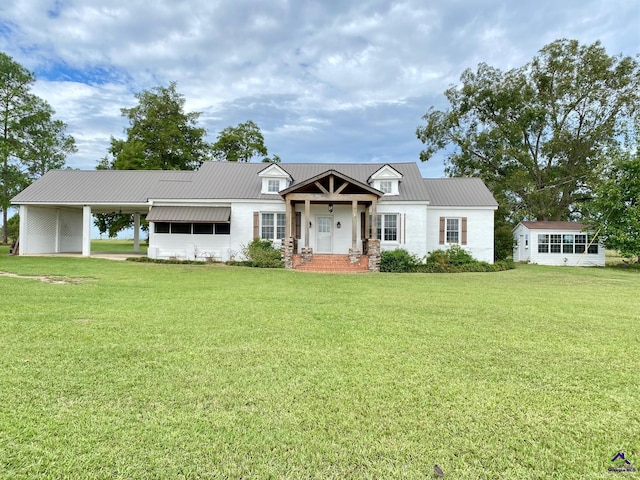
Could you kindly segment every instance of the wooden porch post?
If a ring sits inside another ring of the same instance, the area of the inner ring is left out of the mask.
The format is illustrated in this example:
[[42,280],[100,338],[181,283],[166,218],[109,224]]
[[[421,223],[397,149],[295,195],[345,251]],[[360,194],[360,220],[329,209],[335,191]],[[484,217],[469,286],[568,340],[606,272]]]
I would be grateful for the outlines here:
[[357,211],[358,201],[356,200],[352,200],[352,249],[355,251],[357,248]]
[[371,209],[371,239],[376,241],[377,237],[378,230],[377,219],[377,198],[374,198],[372,202]]
[[290,238],[293,236],[292,219],[293,216],[291,210],[291,203],[289,199],[285,197],[285,216],[286,218],[285,223],[286,227],[285,238]]
[[309,225],[310,221],[310,201],[309,199],[305,199],[305,216],[304,214],[305,220],[305,247],[309,249],[310,241],[310,229]]

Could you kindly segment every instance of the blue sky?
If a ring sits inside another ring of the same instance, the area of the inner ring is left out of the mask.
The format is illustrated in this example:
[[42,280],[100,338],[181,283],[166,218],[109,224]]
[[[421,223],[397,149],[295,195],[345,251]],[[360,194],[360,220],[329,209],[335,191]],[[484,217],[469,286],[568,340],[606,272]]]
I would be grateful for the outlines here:
[[[111,136],[122,138],[126,123],[119,110],[136,104],[133,93],[178,81],[178,91],[186,96],[188,111],[202,111],[201,122],[213,142],[221,129],[251,119],[261,127],[269,153],[279,155],[283,162],[417,162],[421,146],[414,133],[429,107],[446,108],[443,90],[458,82],[461,72],[484,62],[504,70],[524,65],[545,45],[559,38],[572,38],[588,45],[599,39],[610,54],[636,55],[640,50],[640,2],[636,0],[539,0],[535,2],[387,0],[267,0],[152,0],[4,0],[0,5],[0,49],[37,74],[34,92],[49,102],[76,140],[79,152],[67,159],[72,168],[92,169],[106,153]],[[419,165],[425,177],[443,176],[443,155]]]

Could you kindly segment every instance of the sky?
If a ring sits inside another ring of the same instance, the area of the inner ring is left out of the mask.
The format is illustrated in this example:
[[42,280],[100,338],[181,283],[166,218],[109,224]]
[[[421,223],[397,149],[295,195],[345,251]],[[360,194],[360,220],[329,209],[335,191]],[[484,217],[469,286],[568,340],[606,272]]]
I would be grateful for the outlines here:
[[207,129],[207,140],[214,142],[222,129],[251,119],[261,127],[270,156],[277,155],[285,162],[381,163],[417,161],[424,177],[444,177],[444,152],[424,164],[418,160],[422,145],[415,134],[429,108],[446,109],[445,89],[458,83],[462,72],[483,62],[503,70],[524,66],[548,43],[561,38],[576,39],[586,45],[599,40],[609,54],[637,55],[640,51],[640,0],[437,1],[433,0],[183,0],[2,0],[0,7],[0,50],[37,75],[32,92],[49,102],[76,141],[78,152],[67,159],[68,167],[92,170],[107,153],[111,137],[124,138],[127,122],[119,109],[136,106],[135,93],[176,82],[178,91],[186,98],[185,110],[202,112],[199,125]]

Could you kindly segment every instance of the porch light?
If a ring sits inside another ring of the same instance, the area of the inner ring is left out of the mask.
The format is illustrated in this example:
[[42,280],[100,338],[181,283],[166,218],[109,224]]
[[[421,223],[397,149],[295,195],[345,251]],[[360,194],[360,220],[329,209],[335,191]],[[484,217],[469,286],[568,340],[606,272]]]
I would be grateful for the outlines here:
[[336,225],[336,226],[339,230],[341,227],[341,223],[339,220]]
[[312,228],[312,223],[313,222],[309,221],[309,228]]
[[328,209],[329,213],[332,213],[333,211],[333,204],[331,203],[328,204]]

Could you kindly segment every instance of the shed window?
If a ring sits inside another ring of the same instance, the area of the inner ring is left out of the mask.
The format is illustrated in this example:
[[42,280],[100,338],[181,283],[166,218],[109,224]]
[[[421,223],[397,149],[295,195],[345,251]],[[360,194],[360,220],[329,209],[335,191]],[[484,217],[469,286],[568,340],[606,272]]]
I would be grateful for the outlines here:
[[[538,253],[552,253],[575,254],[582,254],[586,252],[589,254],[598,254],[598,246],[596,238],[586,234],[538,234]],[[592,242],[588,249],[587,245]]]

